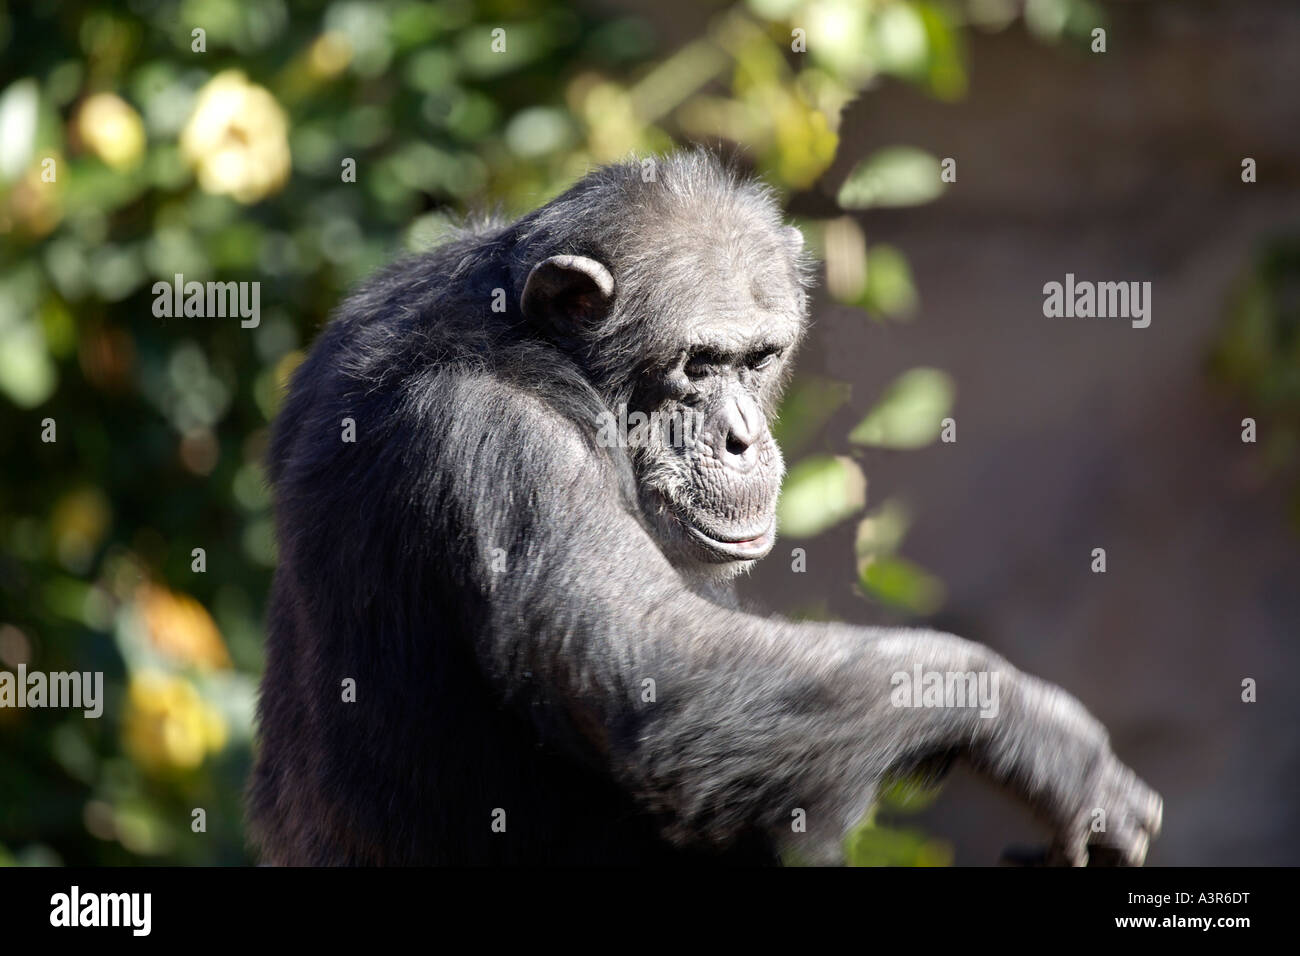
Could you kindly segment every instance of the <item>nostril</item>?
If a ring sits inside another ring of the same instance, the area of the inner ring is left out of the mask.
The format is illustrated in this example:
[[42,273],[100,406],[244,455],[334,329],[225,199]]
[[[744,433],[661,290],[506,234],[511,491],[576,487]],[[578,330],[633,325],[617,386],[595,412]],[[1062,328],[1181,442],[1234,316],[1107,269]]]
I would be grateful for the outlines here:
[[741,440],[733,433],[729,433],[725,442],[726,452],[730,455],[736,457],[742,457],[750,446],[750,443]]

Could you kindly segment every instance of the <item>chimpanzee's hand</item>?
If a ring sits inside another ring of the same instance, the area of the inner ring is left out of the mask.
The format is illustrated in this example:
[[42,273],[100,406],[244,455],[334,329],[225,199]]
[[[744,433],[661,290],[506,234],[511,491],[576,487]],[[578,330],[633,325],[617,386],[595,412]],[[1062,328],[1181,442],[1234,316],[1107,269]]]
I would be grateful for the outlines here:
[[1151,839],[1160,832],[1163,800],[1112,753],[1105,729],[1075,700],[1058,688],[1027,677],[1020,688],[1025,706],[1017,729],[997,735],[998,744],[992,754],[995,775],[1002,776],[1046,819],[1053,832],[1052,843],[1039,860],[1021,851],[1007,854],[1011,862],[1077,866],[1143,865]]
[[1074,815],[1065,815],[1058,821],[1055,841],[1049,851],[1048,864],[1077,866],[1092,865],[1142,866],[1151,841],[1160,832],[1163,808],[1161,798],[1106,748],[1099,758],[1081,807],[1076,805]]

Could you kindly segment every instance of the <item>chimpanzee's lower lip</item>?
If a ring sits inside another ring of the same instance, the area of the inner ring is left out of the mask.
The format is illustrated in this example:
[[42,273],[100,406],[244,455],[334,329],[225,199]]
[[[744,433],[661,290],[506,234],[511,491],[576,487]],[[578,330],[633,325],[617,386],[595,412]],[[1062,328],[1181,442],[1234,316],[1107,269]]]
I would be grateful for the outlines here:
[[693,537],[717,553],[737,559],[750,560],[761,558],[769,552],[774,544],[774,523],[760,534],[748,538],[728,540],[720,538],[702,530],[691,523],[688,528]]

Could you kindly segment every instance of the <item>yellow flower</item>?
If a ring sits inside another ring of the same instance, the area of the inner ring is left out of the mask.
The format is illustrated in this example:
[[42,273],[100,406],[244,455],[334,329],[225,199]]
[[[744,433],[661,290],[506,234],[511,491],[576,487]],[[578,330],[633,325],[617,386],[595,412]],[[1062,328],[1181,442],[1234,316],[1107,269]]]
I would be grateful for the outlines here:
[[137,112],[117,95],[110,93],[98,93],[87,98],[82,104],[77,116],[77,130],[81,139],[92,152],[108,165],[119,170],[130,168],[139,163],[144,151],[145,135],[143,124]]
[[291,172],[286,115],[271,93],[263,87],[250,83],[242,72],[230,69],[215,76],[199,92],[195,109],[180,139],[182,155],[197,171],[200,186],[207,192],[228,195],[243,203],[253,203],[282,188]]
[[231,662],[217,626],[205,608],[192,597],[160,587],[146,584],[137,591],[136,601],[144,621],[149,642],[154,647],[181,665],[197,667],[201,670],[229,668]]
[[123,730],[126,748],[137,762],[150,769],[178,768],[187,769],[197,767],[209,752],[216,752],[225,746],[227,735],[225,724],[220,714],[203,700],[196,688],[186,679],[157,672],[143,672],[131,678]]

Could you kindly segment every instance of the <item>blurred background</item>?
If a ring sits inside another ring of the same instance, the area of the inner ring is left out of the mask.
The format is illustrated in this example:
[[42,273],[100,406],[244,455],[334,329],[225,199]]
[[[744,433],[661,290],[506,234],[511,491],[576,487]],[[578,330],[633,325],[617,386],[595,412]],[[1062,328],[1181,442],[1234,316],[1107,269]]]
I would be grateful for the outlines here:
[[[989,644],[1019,666],[1069,687],[1110,729],[1117,752],[1166,797],[1166,824],[1151,864],[1300,864],[1300,699],[1286,682],[1300,665],[1300,8],[1288,0],[1101,2],[1082,0],[441,1],[123,0],[112,2],[0,1],[0,670],[103,671],[105,712],[0,707],[0,862],[11,864],[244,864],[241,794],[250,759],[265,598],[275,555],[262,455],[285,380],[346,288],[381,262],[434,244],[463,212],[491,207],[516,215],[549,199],[594,164],[698,142],[718,147],[777,187],[823,264],[812,329],[778,429],[790,466],[777,549],[741,588],[756,606],[794,616],[937,626]],[[1017,807],[960,773],[937,795],[899,783],[848,841],[856,864],[993,864],[1004,844],[1041,837]],[[1152,324],[1043,317],[1043,284],[1079,278],[1153,282]],[[152,285],[180,273],[189,281],[260,281],[261,320],[155,317]],[[1242,702],[1243,679],[1258,681],[1258,701]],[[1243,418],[1255,419],[1258,441],[1243,442]]]

